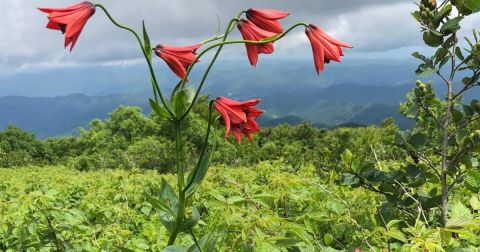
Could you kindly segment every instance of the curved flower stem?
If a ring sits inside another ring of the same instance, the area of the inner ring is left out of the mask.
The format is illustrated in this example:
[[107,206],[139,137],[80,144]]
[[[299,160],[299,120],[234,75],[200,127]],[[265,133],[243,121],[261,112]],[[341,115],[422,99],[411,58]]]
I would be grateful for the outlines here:
[[100,4],[95,4],[95,7],[98,7],[104,11],[104,12],[110,20],[114,25],[120,28],[128,31],[132,33],[136,38],[141,48],[148,65],[151,77],[152,82],[152,86],[154,94],[155,101],[158,103],[158,96],[165,108],[172,117],[174,116],[172,112],[166,102],[159,87],[158,81],[157,81],[156,77],[150,57],[147,53],[142,42],[142,41],[139,36],[134,30],[130,28],[120,24],[114,19],[113,18],[104,6]]
[[[307,27],[309,24],[303,23],[298,23],[290,27],[282,33],[276,36],[262,40],[258,41],[246,40],[240,40],[226,41],[226,36],[223,41],[213,45],[209,47],[203,51],[197,56],[196,61],[197,61],[204,55],[209,51],[217,47],[219,47],[215,56],[206,71],[191,103],[184,114],[180,119],[184,119],[189,113],[193,107],[196,101],[208,75],[211,68],[221,49],[224,45],[233,44],[264,44],[277,41],[284,37],[293,30],[299,26],[303,26]],[[238,19],[234,19],[229,23],[231,24],[238,21]],[[195,65],[195,61],[190,67],[189,70]],[[188,77],[188,71],[187,74]]]
[[[213,37],[205,40],[200,43],[203,44],[209,43],[215,41],[216,41],[223,38],[233,31],[234,27],[233,25],[226,33],[219,35]],[[238,19],[240,18],[242,14],[246,13],[245,9],[244,11],[243,9],[237,16],[236,18]]]
[[[225,42],[228,36],[233,30],[235,26],[234,23],[238,22],[238,21],[242,14],[246,12],[247,11],[241,11],[237,16],[237,17],[232,19],[227,26],[227,28],[224,34],[206,40],[200,43],[203,44],[218,40],[218,39],[222,39],[222,42]],[[195,61],[188,67],[186,75],[182,80],[180,86],[183,87],[185,86],[187,79],[193,68],[199,60],[198,56]],[[213,59],[212,59],[208,68],[204,74],[204,78],[207,75],[211,68],[214,64],[219,54],[223,47],[223,45],[219,47],[219,48]],[[182,116],[182,120],[184,117],[186,116]]]
[[[194,172],[194,174],[190,177],[195,178],[199,170],[200,165],[204,156],[205,155],[209,139],[211,130],[212,120],[213,105],[214,101],[212,99],[209,104],[209,109],[208,120],[207,131],[206,133],[204,142],[196,166],[192,172]],[[187,182],[187,184],[183,190],[184,190],[185,193],[192,185],[194,181],[193,179]]]

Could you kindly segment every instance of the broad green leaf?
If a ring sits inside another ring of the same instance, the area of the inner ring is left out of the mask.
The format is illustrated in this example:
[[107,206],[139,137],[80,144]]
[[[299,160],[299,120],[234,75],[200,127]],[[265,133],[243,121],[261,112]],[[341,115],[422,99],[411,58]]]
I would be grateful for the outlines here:
[[[216,242],[218,238],[214,233],[208,233],[202,237],[198,242],[198,246],[197,244],[193,244],[188,250],[188,252],[214,252],[216,251],[215,246],[216,248]],[[199,246],[201,249],[201,250],[198,248]]]
[[201,160],[195,169],[191,171],[188,177],[187,182],[187,186],[185,189],[187,199],[188,198],[192,196],[199,187],[204,179],[209,169],[213,151],[210,152],[205,154],[205,155]]
[[458,11],[462,14],[465,15],[469,15],[476,12],[480,11],[480,0],[451,0],[452,4],[457,7]]
[[169,246],[162,251],[164,252],[189,252],[185,248],[179,245],[171,245],[173,246]]
[[341,184],[345,186],[358,186],[360,183],[360,179],[354,175],[349,173],[343,173],[341,179]]
[[174,94],[172,102],[172,106],[176,116],[178,117],[184,115],[182,114],[186,111],[188,104],[188,99],[187,94],[185,89],[181,89]]
[[146,197],[148,202],[156,209],[165,212],[172,214],[170,215],[175,215],[175,214],[172,210],[169,205],[162,201],[162,199],[157,199],[146,193]]
[[327,233],[328,234],[325,234],[323,239],[325,244],[325,245],[329,246],[334,240],[333,236],[331,234]]
[[448,54],[448,50],[442,47],[440,47],[437,51],[435,55],[435,64],[437,64],[443,60],[447,55]]
[[464,18],[462,17],[456,17],[454,18],[449,20],[442,26],[440,31],[444,34],[447,35],[451,33],[453,33],[459,30],[460,28],[459,22]]
[[162,118],[167,118],[169,117],[169,113],[161,106],[157,103],[151,99],[149,99],[149,102],[151,107],[155,114]]
[[478,192],[480,188],[480,171],[475,170],[471,169],[472,170],[468,171],[464,179],[464,183],[467,188],[473,192]]
[[408,165],[407,169],[405,174],[410,187],[418,187],[422,185],[426,182],[426,178],[425,173],[421,169],[414,165]]
[[415,72],[418,76],[423,77],[428,77],[432,75],[437,72],[437,70],[433,64],[433,62],[429,62],[419,65],[419,66]]
[[410,145],[417,150],[421,150],[424,148],[426,139],[426,135],[422,133],[417,133],[413,135],[412,135],[409,140]]
[[408,241],[405,237],[405,235],[400,231],[396,229],[389,229],[386,234],[390,237],[396,239],[405,243]]
[[480,200],[478,196],[475,195],[471,197],[469,201],[470,204],[473,209],[479,211],[480,209]]
[[452,207],[450,213],[449,219],[447,220],[447,224],[446,226],[450,228],[455,227],[463,228],[466,225],[472,224],[473,218],[470,209],[466,207],[466,206],[459,202],[455,202]]
[[441,45],[443,41],[443,37],[441,36],[439,36],[431,32],[425,32],[423,35],[423,39],[426,45],[430,46],[431,47],[437,47]]

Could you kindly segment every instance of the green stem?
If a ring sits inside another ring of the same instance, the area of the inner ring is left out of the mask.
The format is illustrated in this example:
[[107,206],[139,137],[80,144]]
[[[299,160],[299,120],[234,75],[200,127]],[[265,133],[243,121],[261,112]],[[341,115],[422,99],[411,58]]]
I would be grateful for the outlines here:
[[[238,21],[242,14],[246,12],[242,10],[237,16],[237,17],[232,19],[227,26],[225,33],[221,35],[212,38],[204,41],[200,43],[203,44],[215,41],[222,38],[222,42],[226,41],[228,35],[232,32],[235,27],[235,25],[231,25],[235,22],[239,22]],[[192,70],[194,66],[195,66],[199,59],[199,57],[197,57],[195,61],[188,67],[186,75],[182,80],[181,85],[181,87],[184,87],[188,78],[188,77]],[[221,46],[217,51],[216,55],[215,56],[212,60],[210,64],[209,68],[211,68],[215,62],[223,46]],[[208,69],[206,74],[208,75]]]
[[198,173],[201,162],[206,152],[210,135],[212,122],[213,102],[215,101],[211,100],[209,104],[209,108],[208,121],[207,130],[201,152],[195,168],[192,172],[194,172],[195,173],[188,177],[191,177],[192,179],[188,181],[186,187],[185,185],[184,192],[185,192],[191,187],[193,183],[197,173]]
[[[215,41],[216,41],[223,38],[233,31],[234,27],[233,25],[226,33],[219,35],[213,37],[205,40],[200,43],[203,44],[209,43]],[[242,14],[247,13],[245,12],[247,11],[243,10],[237,15],[236,19],[238,19],[240,18]],[[227,27],[228,29],[228,26]]]
[[138,34],[132,29],[126,26],[120,24],[114,19],[103,5],[99,4],[95,4],[95,7],[98,7],[104,11],[104,12],[110,20],[114,25],[120,28],[128,31],[132,33],[136,38],[141,48],[148,65],[151,77],[152,82],[152,86],[154,94],[154,98],[158,104],[158,100],[157,96],[161,98],[160,99],[165,108],[173,118],[173,114],[166,102],[160,89],[159,86],[153,67],[150,57],[145,50],[143,43]]
[[[207,77],[221,49],[224,45],[231,44],[264,44],[277,41],[284,37],[298,26],[303,26],[307,27],[309,24],[303,23],[298,23],[290,27],[282,33],[276,36],[262,40],[258,41],[246,40],[240,40],[226,41],[226,36],[222,42],[215,44],[209,47],[203,51],[197,56],[196,61],[188,68],[191,70],[198,60],[203,56],[209,51],[217,47],[220,47],[211,63],[207,69],[203,77],[195,94],[194,98],[188,108],[184,114],[181,118],[182,119],[186,117],[193,107],[197,99]],[[237,19],[233,19],[230,23],[238,21]],[[188,77],[189,72],[188,70],[186,78]]]
[[185,163],[184,156],[184,146],[182,132],[182,120],[178,120],[174,122],[175,141],[176,143],[175,149],[176,153],[176,164],[178,184],[179,200],[178,210],[176,218],[175,228],[170,235],[168,242],[168,246],[173,245],[179,232],[184,219],[185,211],[185,193],[183,189],[185,184],[184,177],[185,170],[184,161]]

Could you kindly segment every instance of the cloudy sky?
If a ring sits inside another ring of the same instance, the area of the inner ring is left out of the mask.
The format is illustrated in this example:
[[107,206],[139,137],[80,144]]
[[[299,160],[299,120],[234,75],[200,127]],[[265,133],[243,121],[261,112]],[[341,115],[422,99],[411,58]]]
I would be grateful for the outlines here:
[[[332,35],[355,46],[349,55],[354,58],[397,57],[408,57],[412,47],[421,46],[421,39],[418,26],[414,22],[409,13],[416,8],[413,1],[407,0],[253,0],[246,1],[216,0],[137,0],[133,1],[103,0],[97,3],[103,3],[118,21],[140,31],[142,18],[146,23],[153,43],[176,44],[180,45],[195,43],[215,34],[218,29],[218,19],[222,30],[229,19],[241,10],[249,7],[279,9],[292,13],[282,24],[289,25],[301,20],[319,25]],[[62,7],[78,2],[69,0],[4,0],[2,4],[3,13],[0,17],[0,73],[57,67],[96,64],[123,64],[137,62],[141,55],[137,44],[131,35],[114,27],[100,10],[94,15],[85,28],[73,52],[63,49],[63,38],[59,32],[45,29],[47,21],[45,14],[38,11],[35,7]],[[277,50],[279,57],[311,57],[309,45],[303,30],[299,30],[278,43]],[[239,46],[232,46],[223,57],[241,57],[245,50]],[[480,23],[478,16],[467,21],[466,26]]]

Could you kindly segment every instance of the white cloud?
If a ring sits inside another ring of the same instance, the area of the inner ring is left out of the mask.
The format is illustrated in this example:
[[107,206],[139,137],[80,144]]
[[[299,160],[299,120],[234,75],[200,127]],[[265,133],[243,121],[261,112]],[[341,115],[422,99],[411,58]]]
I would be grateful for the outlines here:
[[[353,52],[382,51],[408,46],[420,45],[421,39],[418,27],[409,14],[416,7],[412,2],[401,0],[344,0],[340,1],[324,0],[270,1],[262,0],[240,1],[208,0],[177,0],[173,1],[163,0],[145,0],[127,1],[103,0],[102,2],[120,22],[140,31],[143,18],[150,32],[152,43],[179,44],[188,44],[203,40],[217,31],[217,14],[223,25],[241,9],[250,7],[283,9],[293,14],[283,23],[287,25],[299,21],[308,21],[319,25],[334,36],[355,46]],[[45,14],[38,11],[36,6],[66,6],[76,1],[44,0],[39,1],[23,0],[2,1],[3,15],[0,16],[0,67],[17,69],[58,67],[64,65],[100,64],[111,65],[125,65],[138,63],[141,55],[135,40],[129,33],[113,26],[99,8],[86,26],[73,52],[63,49],[63,37],[59,32],[45,29],[47,20]],[[278,43],[278,55],[287,57],[304,56],[310,53],[310,46],[301,28]],[[241,46],[232,46],[223,57],[244,55],[244,48]],[[480,19],[476,17],[465,24],[473,27]]]

